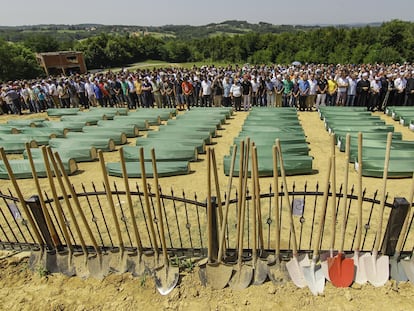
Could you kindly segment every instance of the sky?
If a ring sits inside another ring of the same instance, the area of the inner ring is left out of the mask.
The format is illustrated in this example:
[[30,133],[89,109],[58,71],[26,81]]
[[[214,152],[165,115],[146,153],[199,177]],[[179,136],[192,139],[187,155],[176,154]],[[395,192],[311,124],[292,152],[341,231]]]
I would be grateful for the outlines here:
[[228,20],[242,20],[252,23],[265,22],[277,25],[281,24],[298,25],[311,25],[383,22],[398,19],[406,21],[414,21],[414,0],[408,0],[298,0],[294,1],[284,0],[153,0],[98,0],[68,0],[64,1],[56,0],[33,0],[20,1],[0,0],[1,9],[0,14],[0,26],[12,26],[46,24],[70,24],[93,23],[111,25],[136,25],[143,26],[182,25],[193,25],[198,26],[210,23],[218,23]]

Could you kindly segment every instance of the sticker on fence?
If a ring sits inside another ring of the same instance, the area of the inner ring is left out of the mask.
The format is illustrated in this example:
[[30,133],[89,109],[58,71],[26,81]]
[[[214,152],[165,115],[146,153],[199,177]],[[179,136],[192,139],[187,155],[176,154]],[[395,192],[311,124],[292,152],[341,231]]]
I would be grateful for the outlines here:
[[304,199],[302,198],[296,198],[298,199],[294,199],[292,205],[292,214],[296,216],[301,216],[303,215],[304,207]]

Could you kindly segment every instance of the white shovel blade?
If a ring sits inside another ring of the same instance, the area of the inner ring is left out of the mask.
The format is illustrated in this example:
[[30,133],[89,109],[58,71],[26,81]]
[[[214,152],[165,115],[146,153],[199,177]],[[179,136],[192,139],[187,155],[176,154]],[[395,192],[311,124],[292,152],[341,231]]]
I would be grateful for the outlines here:
[[366,253],[363,254],[355,253],[353,259],[354,259],[355,271],[355,275],[354,280],[356,284],[362,285],[366,284],[368,280],[367,278],[365,264],[365,257],[370,256],[370,254]]
[[330,281],[329,270],[328,261],[326,260],[321,262],[321,269],[325,278],[326,278],[326,280]]
[[389,257],[384,255],[377,256],[373,255],[365,256],[364,258],[365,267],[366,271],[366,275],[369,283],[376,287],[382,286],[388,281],[389,277]]
[[311,265],[307,267],[303,267],[303,273],[308,286],[313,295],[317,296],[318,295],[323,293],[325,284],[325,276],[320,266],[313,264],[311,264]]
[[401,263],[402,260],[398,260],[400,259],[394,257],[390,259],[390,267],[391,265],[390,272],[391,278],[397,281],[398,282],[407,282],[408,280],[408,278]]
[[414,261],[412,260],[401,260],[400,263],[408,279],[411,283],[414,283]]
[[299,264],[297,257],[294,256],[286,265],[289,275],[295,285],[300,288],[303,288],[307,286],[307,283],[304,277],[302,269]]

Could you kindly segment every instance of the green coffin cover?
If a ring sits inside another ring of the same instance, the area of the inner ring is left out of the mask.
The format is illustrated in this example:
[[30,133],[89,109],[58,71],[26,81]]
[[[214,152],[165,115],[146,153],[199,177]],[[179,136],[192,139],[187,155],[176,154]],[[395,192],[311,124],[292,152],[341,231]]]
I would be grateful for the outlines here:
[[175,124],[161,125],[158,130],[161,132],[165,131],[170,132],[175,132],[179,133],[181,132],[186,133],[196,131],[205,132],[209,132],[212,138],[217,136],[217,128],[214,126],[205,125],[189,124],[183,124],[175,123]]
[[143,122],[149,125],[156,125],[154,126],[160,125],[161,121],[159,117],[160,116],[145,116],[133,115],[129,114],[126,116],[116,116],[114,117],[114,121],[122,121],[134,124],[134,122],[138,122],[140,125]]
[[[157,161],[197,161],[198,157],[197,155],[197,151],[195,147],[182,146],[178,146],[174,148],[174,146],[166,146],[162,144],[158,146],[153,146],[156,154]],[[132,161],[139,161],[139,151],[141,147],[135,146],[124,146],[123,149],[125,161],[131,162]],[[144,161],[151,161],[151,151],[152,147],[150,146],[148,147],[144,147]]]
[[85,122],[81,121],[82,122],[76,121],[46,121],[42,123],[42,127],[53,128],[61,129],[64,130],[77,131],[81,131],[84,126],[89,125]]
[[54,135],[59,138],[65,137],[67,130],[60,128],[52,128],[40,127],[32,128],[28,127],[30,128],[22,128],[21,131],[22,134],[32,135],[34,137],[39,136]]
[[[32,173],[30,164],[28,159],[24,159],[22,160],[9,160],[10,165],[16,179],[23,179],[32,178]],[[46,169],[44,164],[43,159],[33,159],[34,164],[36,172],[38,177],[47,177]],[[3,161],[0,161],[0,179],[9,179],[7,171]],[[70,175],[74,173],[70,168],[70,162],[62,160],[66,173]]]
[[172,119],[167,121],[167,125],[177,125],[181,126],[186,125],[198,125],[203,126],[214,127],[217,129],[222,129],[220,121],[201,118],[188,118],[186,119]]
[[[157,162],[157,172],[159,177],[165,177],[181,175],[190,174],[190,167],[189,162],[184,161],[174,162]],[[136,162],[126,162],[126,169],[128,178],[141,178],[141,173],[140,164],[137,160]],[[122,172],[121,163],[118,162],[114,163],[107,163],[106,166],[107,172],[109,176],[123,177]],[[145,162],[145,169],[146,177],[153,177],[153,171],[152,162]]]
[[[286,143],[282,141],[281,142],[281,147],[283,154],[296,155],[308,155],[309,153],[309,148],[307,144],[305,143],[294,143],[296,144]],[[272,150],[274,142],[273,143],[267,144],[263,144],[263,145],[255,143],[257,149],[258,155],[260,155],[270,157],[272,156]],[[233,146],[231,147],[230,148],[230,155],[232,152]],[[236,144],[238,147],[239,149],[239,144]]]
[[358,132],[358,131],[363,133],[368,132],[394,132],[394,126],[392,125],[341,125],[328,130],[331,133],[335,133],[337,129],[341,132]]
[[167,146],[171,146],[171,150],[182,146],[186,148],[196,148],[198,154],[202,154],[206,152],[204,140],[196,139],[180,139],[162,138],[157,138],[147,139],[136,139],[136,146],[140,146],[144,147],[155,148],[161,145]]
[[21,127],[31,127],[42,126],[42,123],[48,119],[42,118],[34,118],[32,119],[20,119],[8,120],[7,123],[9,125]]
[[[89,147],[75,146],[70,148],[52,148],[52,152],[58,152],[60,157],[61,157],[62,161],[68,161],[69,159],[73,159],[77,162],[89,162],[93,161],[97,159],[97,151],[95,147]],[[44,159],[42,154],[41,149],[37,148],[31,148],[33,158]],[[27,154],[26,149],[23,153],[23,157],[27,160]]]
[[[106,127],[114,127],[116,128],[124,126],[134,126],[138,128],[140,130],[148,130],[149,126],[148,122],[146,120],[130,119],[115,119],[113,120],[102,120],[98,121],[97,125],[99,126]],[[118,116],[118,117],[122,117],[121,116]],[[123,117],[125,117],[126,116],[122,116]]]
[[[414,166],[414,159],[400,158],[392,158],[389,163],[388,170],[388,178],[410,178],[413,176]],[[382,178],[384,169],[384,159],[375,159],[369,160],[367,159],[363,161],[362,175],[369,177],[375,177]],[[358,170],[358,162],[355,162],[355,169]]]
[[[0,141],[0,146],[3,147],[6,154],[18,154],[22,153],[25,149],[25,142],[19,141]],[[30,143],[30,147],[34,148],[38,147],[37,143],[35,141],[31,141]]]
[[[313,173],[312,166],[312,157],[304,155],[302,156],[295,156],[291,155],[284,158],[285,171],[287,175],[300,175],[309,174]],[[258,156],[258,168],[260,177],[269,177],[273,176],[273,158],[266,156]],[[230,172],[231,160],[231,156],[225,155],[223,160],[224,168],[224,173],[228,176]],[[237,155],[236,158],[234,172],[234,176],[239,176],[239,160]],[[251,171],[250,169],[251,164],[249,164],[249,176]],[[280,174],[280,168],[279,171]]]
[[99,118],[99,120],[113,120],[116,115],[118,115],[117,112],[113,111],[105,111],[97,110],[93,110],[91,111],[86,111],[78,112],[77,116],[78,115],[83,116],[89,116],[97,118]]
[[101,130],[104,131],[109,131],[120,132],[118,131],[125,133],[128,138],[133,138],[139,136],[139,130],[137,126],[136,125],[126,124],[121,124],[117,123],[115,124],[105,123],[103,126],[98,124],[98,126],[97,127],[93,126],[89,126],[83,127],[82,131],[85,132],[92,132]]
[[[379,141],[384,142],[387,138],[388,132],[371,132],[367,133],[363,133],[362,138],[363,136],[363,145],[364,147],[364,142],[366,142],[370,145],[370,141]],[[337,132],[335,133],[336,137],[337,145],[341,152],[345,152],[346,138],[346,134],[348,133],[342,132]],[[353,146],[358,144],[358,133],[360,132],[351,132],[350,135],[350,142]],[[401,141],[402,139],[402,133],[400,132],[393,132],[393,141]]]
[[174,114],[170,111],[161,109],[151,110],[150,110],[139,109],[134,112],[131,112],[127,115],[132,117],[135,116],[141,117],[143,118],[148,117],[153,119],[157,119],[158,118],[162,121],[166,121],[172,118]]
[[81,110],[78,108],[50,108],[46,110],[48,116],[60,117],[62,116],[75,115]]
[[153,131],[148,133],[146,138],[150,140],[154,138],[155,139],[171,139],[172,141],[176,140],[177,141],[189,139],[199,140],[204,142],[207,144],[211,144],[212,142],[212,138],[209,132],[207,131],[172,131]]
[[65,149],[79,146],[86,147],[94,147],[103,151],[113,151],[115,147],[115,144],[113,140],[108,138],[96,138],[92,140],[88,137],[82,138],[81,136],[76,138],[54,138],[49,141],[49,146],[53,148],[63,148]]
[[90,112],[101,111],[105,114],[109,113],[117,115],[128,115],[129,109],[124,107],[90,107],[89,110]]
[[[370,159],[371,156],[374,160],[379,158],[384,159],[386,150],[386,141],[383,145],[373,146],[363,146],[362,150],[362,154],[363,158]],[[396,145],[392,145],[390,152],[390,158],[414,158],[414,148],[412,147],[407,148]],[[350,162],[354,162],[357,161],[358,153],[358,149],[356,145],[353,149],[351,146],[350,158]]]
[[201,122],[215,122],[219,125],[221,124],[225,124],[226,120],[226,116],[224,115],[203,114],[194,114],[188,113],[190,114],[181,114],[177,115],[176,120],[179,121],[184,120],[188,120],[194,122],[200,121]]
[[227,119],[231,117],[233,115],[234,111],[232,107],[213,107],[215,108],[209,107],[194,107],[190,109],[192,110],[185,113],[198,114],[196,113],[206,114],[210,114],[225,115]]
[[105,132],[74,132],[69,132],[66,136],[66,138],[71,138],[75,139],[80,138],[85,139],[87,138],[91,140],[89,141],[94,141],[97,139],[112,139],[116,145],[122,145],[126,143],[127,143],[127,138],[125,134],[123,133],[112,133],[109,131]]
[[62,116],[61,118],[61,122],[84,122],[89,124],[90,125],[96,125],[99,120],[103,120],[103,116],[101,115],[86,115],[82,113],[75,116]]
[[[299,138],[291,137],[278,137],[281,143],[282,149],[298,150],[309,151],[309,146],[303,137],[297,137]],[[276,138],[270,137],[271,138],[249,136],[250,142],[254,142],[257,147],[267,147],[271,150],[275,142]],[[239,146],[241,141],[245,141],[245,137],[236,137],[232,143]]]

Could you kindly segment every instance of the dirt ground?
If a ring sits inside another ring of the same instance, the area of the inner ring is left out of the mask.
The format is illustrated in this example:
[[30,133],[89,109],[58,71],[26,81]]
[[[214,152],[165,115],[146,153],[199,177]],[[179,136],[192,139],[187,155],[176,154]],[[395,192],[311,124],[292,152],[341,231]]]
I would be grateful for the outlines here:
[[[179,285],[167,296],[162,296],[156,291],[152,278],[133,278],[129,275],[111,275],[102,280],[89,279],[83,280],[76,277],[69,278],[62,275],[44,275],[43,271],[30,271],[24,254],[10,257],[5,252],[0,262],[0,309],[5,310],[185,310],[275,310],[313,310],[317,308],[328,310],[349,310],[368,309],[380,306],[385,309],[396,310],[412,310],[412,298],[414,294],[414,287],[409,283],[396,284],[391,280],[383,287],[375,288],[370,285],[358,286],[354,285],[350,288],[338,289],[327,283],[323,296],[314,297],[308,289],[298,289],[290,282],[276,287],[270,282],[257,286],[252,286],[242,291],[236,291],[229,288],[218,291],[201,286],[196,267],[191,271],[181,271]],[[288,188],[294,183],[300,187],[306,183],[313,185],[324,180],[329,152],[329,136],[316,112],[300,112],[299,117],[311,147],[310,154],[314,157],[313,168],[316,172],[310,175],[288,177]],[[206,196],[206,166],[205,155],[200,155],[200,161],[191,164],[192,174],[184,176],[161,178],[160,183],[162,187],[184,190],[188,193],[195,192],[201,198]],[[214,145],[218,162],[220,185],[224,191],[228,180],[223,173],[222,157],[228,153],[233,139],[239,132],[246,116],[245,112],[239,112],[228,121]],[[79,164],[80,173],[70,177],[73,184],[77,185],[91,181],[102,183],[102,173],[97,162]],[[393,197],[408,197],[411,179],[389,179],[386,191]],[[363,183],[369,197],[378,189],[382,192],[382,180],[378,178],[364,178]],[[18,182],[26,197],[36,193],[35,184],[30,180],[23,180]],[[403,139],[414,140],[414,134],[380,113],[376,113],[395,126],[395,130],[403,132]],[[342,183],[345,166],[343,153],[337,152],[337,182]],[[119,157],[118,152],[105,153],[105,161],[117,161]],[[350,165],[350,185],[357,184],[357,174]],[[263,190],[272,182],[271,178],[262,178],[260,182]],[[1,189],[13,188],[8,181],[0,180]],[[7,118],[14,118],[14,116],[0,116],[0,122],[5,122]],[[41,180],[42,188],[48,189],[47,180]],[[110,178],[121,185],[121,178]],[[131,184],[139,181],[131,179]]]

